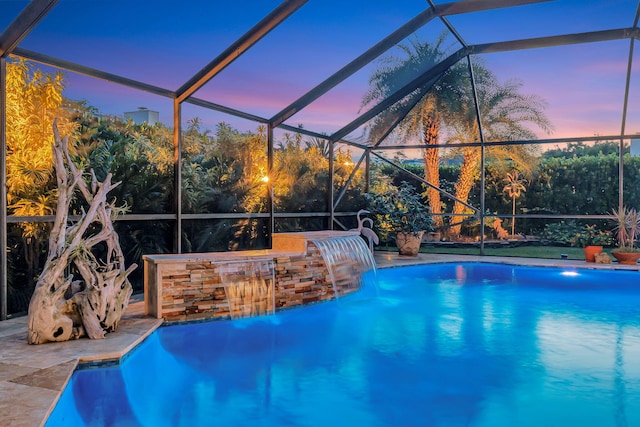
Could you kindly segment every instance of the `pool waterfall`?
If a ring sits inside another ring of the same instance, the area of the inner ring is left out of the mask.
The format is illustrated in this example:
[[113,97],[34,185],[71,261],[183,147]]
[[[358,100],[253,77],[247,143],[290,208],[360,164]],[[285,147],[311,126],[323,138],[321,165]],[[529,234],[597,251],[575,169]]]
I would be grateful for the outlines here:
[[358,236],[348,235],[350,236],[312,238],[310,240],[318,249],[327,267],[331,279],[336,299],[345,293],[360,289],[366,283],[364,273],[371,271],[374,273],[374,283],[376,268],[374,258],[363,239]]
[[247,251],[168,255],[148,255],[144,257],[145,271],[145,313],[170,322],[220,318],[238,318],[269,314],[281,309],[332,299],[354,292],[375,278],[375,262],[371,253],[357,231],[316,231],[295,233],[274,233],[272,249]]
[[275,312],[274,273],[274,263],[272,259],[256,259],[245,261],[226,261],[218,265],[221,282],[225,284],[224,289],[229,307],[229,314],[232,319],[272,314]]

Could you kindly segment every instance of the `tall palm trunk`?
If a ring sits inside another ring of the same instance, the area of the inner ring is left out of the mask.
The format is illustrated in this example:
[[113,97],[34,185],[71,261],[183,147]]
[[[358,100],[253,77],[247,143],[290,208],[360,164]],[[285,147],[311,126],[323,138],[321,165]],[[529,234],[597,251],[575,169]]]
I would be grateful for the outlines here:
[[[458,180],[455,186],[455,195],[459,200],[468,201],[469,194],[473,186],[478,178],[481,153],[479,148],[469,147],[463,149],[464,159],[460,168],[460,172]],[[457,201],[454,205],[452,213],[451,224],[456,224],[468,218],[459,214],[467,213],[467,207]],[[461,225],[457,224],[450,228],[450,236],[460,236]]]
[[515,220],[516,206],[515,201],[516,203],[516,198],[514,194],[512,197],[512,218],[511,231],[511,235],[514,236],[515,234]]
[[[425,181],[436,187],[440,187],[439,168],[439,148],[427,148],[423,150],[423,157],[425,165],[424,172]],[[436,145],[438,142],[438,137],[440,129],[440,121],[436,114],[422,113],[423,140],[425,145]],[[441,227],[443,224],[443,217],[438,214],[442,213],[440,192],[436,188],[428,187],[426,190],[426,194],[433,217],[434,227]]]

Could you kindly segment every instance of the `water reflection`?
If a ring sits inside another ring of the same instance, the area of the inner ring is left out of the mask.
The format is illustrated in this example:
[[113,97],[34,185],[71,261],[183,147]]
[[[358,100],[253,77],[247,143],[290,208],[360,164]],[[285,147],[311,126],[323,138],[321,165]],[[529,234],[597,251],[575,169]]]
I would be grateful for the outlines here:
[[625,410],[626,391],[624,362],[623,355],[623,332],[622,328],[619,324],[616,331],[617,339],[616,338],[615,354],[614,398],[616,426],[624,427],[628,426]]

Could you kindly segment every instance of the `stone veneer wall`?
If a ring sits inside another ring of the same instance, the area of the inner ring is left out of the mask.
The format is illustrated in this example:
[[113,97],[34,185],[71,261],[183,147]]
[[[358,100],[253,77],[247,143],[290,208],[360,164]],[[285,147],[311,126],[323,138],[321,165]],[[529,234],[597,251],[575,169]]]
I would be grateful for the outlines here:
[[[194,320],[215,317],[246,317],[274,310],[273,297],[273,272],[271,267],[267,273],[263,267],[256,269],[256,261],[249,260],[243,261],[220,262],[203,259],[181,263],[169,263],[159,268],[160,272],[161,288],[160,312],[155,314],[158,318],[162,317],[168,321],[177,321]],[[234,302],[230,303],[229,288],[245,287],[244,283],[250,286],[253,280],[261,288],[266,285],[267,291],[261,289],[242,303]],[[264,260],[257,260],[258,263],[264,263]],[[225,278],[228,284],[222,283]],[[256,306],[264,308],[256,310]]]
[[[306,241],[306,247],[303,253],[287,253],[283,251],[249,251],[230,253],[193,254],[177,255],[151,255],[145,257],[145,305],[147,314],[170,321],[184,321],[213,318],[244,317],[334,298],[335,294],[328,269],[314,242]],[[360,283],[359,267],[356,260],[343,260],[333,273],[341,279],[337,280],[339,296],[357,289]],[[255,278],[261,290],[240,303],[236,300],[229,302],[229,288],[252,279],[248,276]],[[257,262],[268,262],[271,267],[266,270],[262,266],[259,273],[254,273]]]

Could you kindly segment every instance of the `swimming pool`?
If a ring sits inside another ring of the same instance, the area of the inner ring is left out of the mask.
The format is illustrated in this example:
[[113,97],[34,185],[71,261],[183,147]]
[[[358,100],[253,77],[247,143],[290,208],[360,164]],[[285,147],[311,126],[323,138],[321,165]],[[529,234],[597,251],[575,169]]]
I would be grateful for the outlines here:
[[371,287],[336,301],[284,311],[268,317],[170,326],[157,330],[119,365],[76,371],[45,426],[285,426],[640,426],[640,273],[636,272],[519,267],[485,263],[462,263],[379,270],[379,290]]

